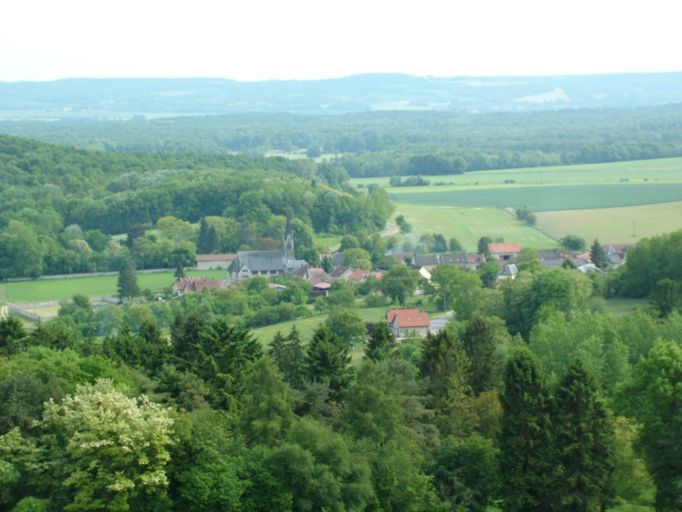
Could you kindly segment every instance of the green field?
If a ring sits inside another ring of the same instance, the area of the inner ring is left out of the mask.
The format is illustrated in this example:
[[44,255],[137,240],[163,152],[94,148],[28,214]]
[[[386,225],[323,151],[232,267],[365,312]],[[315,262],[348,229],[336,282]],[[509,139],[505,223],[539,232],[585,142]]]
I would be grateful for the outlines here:
[[[682,158],[668,158],[666,159],[643,160],[598,164],[590,164],[479,171],[453,175],[443,175],[423,176],[433,184],[440,182],[447,184],[439,188],[456,186],[461,187],[473,186],[508,185],[504,181],[513,180],[515,185],[572,184],[601,183],[618,183],[622,180],[633,182],[648,180],[650,182],[682,182]],[[389,177],[375,177],[373,178],[356,178],[351,180],[352,186],[378,184],[385,187],[389,187]],[[390,192],[419,190],[425,187],[405,187],[403,188],[389,188]]]
[[576,209],[599,208],[607,208],[677,201],[682,201],[682,182],[677,183],[633,183],[572,185],[558,184],[551,186],[515,186],[442,191],[437,187],[420,187],[420,191],[399,193],[391,191],[389,195],[392,201],[398,204],[426,204],[438,206],[493,207],[526,207],[535,212]]
[[541,212],[537,214],[539,225],[554,236],[560,238],[568,234],[575,234],[582,237],[589,242],[597,238],[604,243],[623,243],[634,242],[642,238],[682,229],[682,202],[673,202],[650,205],[615,208],[608,208]]
[[457,238],[466,250],[475,250],[479,239],[483,236],[489,236],[494,239],[503,237],[505,241],[513,241],[521,243],[523,247],[542,248],[552,248],[557,246],[557,241],[553,239],[536,229],[528,226],[519,221],[511,214],[505,210],[493,208],[462,208],[415,204],[398,204],[396,214],[402,214],[413,227],[413,233],[417,236],[426,233],[441,233],[448,239],[452,237]]
[[[116,294],[117,276],[111,276],[73,277],[57,279],[44,279],[4,283],[0,285],[0,303],[6,302],[19,304],[23,303],[56,300],[65,300],[76,294],[80,294],[88,296],[103,296]],[[168,272],[138,273],[138,284],[141,289],[150,289],[154,291],[159,291],[172,285],[175,279],[173,271]],[[224,278],[226,275],[224,270],[207,270],[199,272],[190,272],[190,275],[199,275],[216,278]]]

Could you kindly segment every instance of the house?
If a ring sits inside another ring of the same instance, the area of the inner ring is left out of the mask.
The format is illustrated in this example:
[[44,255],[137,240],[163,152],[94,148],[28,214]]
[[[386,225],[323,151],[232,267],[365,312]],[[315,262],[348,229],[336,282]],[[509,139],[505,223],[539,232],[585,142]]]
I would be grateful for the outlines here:
[[201,270],[220,269],[227,270],[231,264],[233,260],[237,258],[237,254],[233,253],[225,253],[221,254],[196,254],[197,269]]
[[453,265],[465,269],[474,271],[481,265],[485,263],[486,259],[484,254],[461,252],[454,252],[452,253],[444,253],[440,255],[440,264],[445,265]]
[[413,256],[411,264],[412,268],[420,268],[424,267],[428,270],[432,269],[440,264],[440,260],[438,254],[429,254],[425,255],[417,255]]
[[488,248],[491,258],[500,261],[507,261],[515,259],[518,257],[521,251],[521,246],[517,243],[499,242],[497,243],[489,243]]
[[332,268],[336,268],[343,265],[345,257],[343,252],[335,252],[331,257],[330,259],[332,267]]
[[173,284],[171,288],[175,296],[180,296],[186,293],[191,293],[200,292],[204,290],[219,289],[224,289],[227,285],[225,281],[214,279],[209,279],[198,276],[193,276],[187,277],[180,278]]
[[617,268],[624,264],[627,256],[627,251],[634,246],[630,244],[611,244],[602,246],[607,258],[610,268]]
[[563,252],[557,249],[541,249],[543,250],[536,250],[541,266],[551,269],[563,267],[566,260],[572,258],[572,253]]
[[309,298],[314,299],[320,297],[325,297],[329,295],[329,292],[332,285],[327,282],[319,282],[314,284],[309,294]]
[[394,252],[396,253],[391,253],[390,256],[402,263],[404,263],[411,262],[413,257],[414,257],[414,253],[412,252]]
[[430,321],[428,313],[417,309],[392,309],[387,311],[386,320],[389,327],[397,338],[404,338],[408,336],[416,336],[420,337],[424,336],[428,333],[430,325]]
[[341,266],[334,269],[331,275],[332,279],[338,279],[347,280],[354,270],[351,267]]
[[303,260],[297,260],[294,256],[294,244],[292,235],[290,233],[285,240],[284,250],[248,251],[239,251],[236,258],[233,260],[228,269],[229,280],[232,282],[237,282],[248,279],[255,276],[272,277],[287,274],[295,274],[303,267],[309,265]]
[[500,272],[498,273],[496,277],[498,281],[510,280],[514,280],[518,274],[519,271],[517,265],[513,264],[506,264]]

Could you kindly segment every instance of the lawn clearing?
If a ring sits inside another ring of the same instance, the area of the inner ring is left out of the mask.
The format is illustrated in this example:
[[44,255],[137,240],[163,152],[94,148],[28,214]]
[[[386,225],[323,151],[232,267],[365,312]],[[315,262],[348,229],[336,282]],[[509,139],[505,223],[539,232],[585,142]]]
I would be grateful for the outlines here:
[[[116,294],[118,275],[108,275],[106,276],[71,277],[55,279],[42,279],[26,281],[11,282],[0,284],[0,301],[8,302],[16,304],[69,299],[76,294],[91,296],[112,296]],[[171,286],[175,280],[173,271],[137,274],[139,289],[149,289],[153,291],[159,291]],[[188,275],[200,275],[215,278],[226,278],[226,273],[222,270],[207,270],[198,272],[192,271]]]
[[559,238],[569,234],[573,234],[583,237],[586,241],[590,242],[597,238],[603,243],[631,243],[643,238],[682,229],[682,201],[661,204],[615,208],[608,208],[541,212],[537,213],[538,223],[544,230]]
[[456,237],[466,250],[476,251],[478,240],[483,236],[489,236],[493,239],[501,238],[509,242],[519,242],[523,247],[542,248],[552,248],[557,246],[557,242],[537,229],[528,226],[519,221],[510,213],[501,209],[493,208],[468,208],[448,207],[418,204],[398,204],[396,214],[402,214],[408,222],[412,225],[413,233],[416,237],[426,233],[442,233],[446,239]]

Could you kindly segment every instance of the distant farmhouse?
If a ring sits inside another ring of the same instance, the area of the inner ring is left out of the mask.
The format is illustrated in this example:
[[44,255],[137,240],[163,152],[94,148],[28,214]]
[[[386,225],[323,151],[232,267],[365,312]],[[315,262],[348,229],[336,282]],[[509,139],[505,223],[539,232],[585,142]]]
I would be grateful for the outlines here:
[[248,251],[239,251],[236,258],[233,260],[228,268],[229,281],[234,283],[252,278],[256,276],[271,277],[288,274],[293,274],[299,271],[303,267],[308,265],[307,261],[295,259],[294,252],[294,243],[293,236],[289,233],[286,238],[284,244],[284,250]]
[[521,245],[517,243],[501,242],[496,243],[489,243],[488,247],[491,258],[498,261],[507,261],[516,259],[519,255],[521,251]]

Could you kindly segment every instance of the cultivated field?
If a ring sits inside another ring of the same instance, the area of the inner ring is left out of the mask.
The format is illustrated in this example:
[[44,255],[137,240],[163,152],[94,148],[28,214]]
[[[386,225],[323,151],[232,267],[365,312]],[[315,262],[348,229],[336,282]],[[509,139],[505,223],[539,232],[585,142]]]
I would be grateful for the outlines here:
[[682,202],[674,202],[649,205],[625,207],[541,212],[537,214],[539,224],[548,232],[559,238],[569,234],[576,234],[591,242],[596,238],[605,243],[624,243],[633,242],[639,239],[677,230],[682,228]]
[[[64,300],[78,294],[89,296],[115,296],[118,276],[71,277],[56,279],[43,279],[4,283],[0,284],[0,303],[13,303],[17,304],[43,301]],[[175,280],[174,272],[138,273],[137,277],[139,289],[149,289],[153,291],[160,291],[171,286]],[[210,270],[198,272],[190,272],[189,275],[200,275],[216,278],[224,278],[227,274],[222,270]]]
[[479,239],[483,236],[489,236],[493,239],[503,238],[507,241],[517,241],[526,247],[539,248],[552,248],[557,246],[557,241],[551,238],[537,229],[528,226],[517,220],[513,214],[502,209],[492,208],[468,208],[448,207],[418,204],[397,204],[396,214],[402,214],[412,226],[415,236],[425,233],[441,233],[448,239],[454,237],[468,250],[475,250]]
[[[385,186],[397,209],[412,224],[414,234],[443,233],[447,238],[456,237],[468,249],[474,249],[479,238],[484,235],[509,241],[519,241],[524,247],[543,248],[556,247],[557,240],[567,234],[576,234],[590,240],[597,238],[604,242],[626,243],[657,234],[682,228],[682,157],[626,162],[472,172],[458,175],[425,176],[432,184],[425,187],[389,187],[387,178],[365,178],[352,180],[353,185],[376,183]],[[504,208],[512,209],[526,206],[537,214],[539,230],[525,226],[506,213]]]

